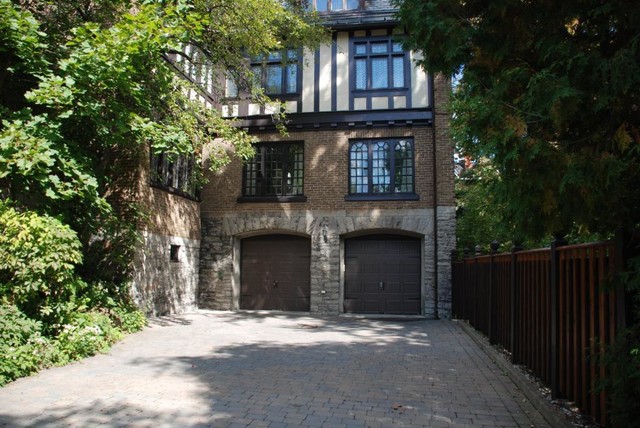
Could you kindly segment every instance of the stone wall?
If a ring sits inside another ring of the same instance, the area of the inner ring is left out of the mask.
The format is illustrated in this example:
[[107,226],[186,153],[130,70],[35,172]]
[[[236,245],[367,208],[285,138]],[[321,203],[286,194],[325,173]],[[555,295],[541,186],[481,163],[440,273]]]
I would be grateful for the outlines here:
[[[136,253],[134,261],[133,298],[140,308],[150,315],[162,315],[187,312],[196,309],[196,296],[199,279],[199,262],[200,240],[162,235],[151,232],[142,232],[142,241]],[[171,245],[178,247],[176,260],[170,260]]]
[[[344,240],[359,235],[383,233],[411,235],[422,239],[422,280],[423,314],[429,318],[448,318],[451,314],[451,251],[455,246],[455,211],[453,169],[453,146],[448,132],[449,114],[445,109],[450,89],[447,78],[436,76],[434,86],[435,126],[398,126],[300,131],[292,130],[285,136],[275,133],[257,133],[257,141],[304,141],[304,191],[307,201],[287,203],[266,202],[256,203],[238,201],[242,191],[242,165],[240,161],[233,162],[211,177],[211,183],[202,190],[202,236],[199,295],[199,307],[226,310],[238,310],[240,296],[240,244],[242,239],[259,234],[289,233],[309,237],[311,241],[311,313],[338,314],[342,311]],[[415,193],[419,196],[418,200],[347,201],[348,185],[348,142],[355,139],[413,137],[415,152]],[[436,212],[437,239],[434,243],[434,212]],[[326,225],[327,243],[321,232]]]
[[[450,316],[450,257],[444,253],[450,250],[450,245],[440,245],[438,263],[440,276],[436,281],[434,265],[433,209],[416,209],[412,210],[382,210],[353,212],[343,211],[303,211],[292,213],[285,213],[281,211],[264,212],[259,214],[249,212],[207,217],[203,217],[199,298],[199,307],[223,310],[235,310],[239,308],[240,273],[240,243],[243,238],[268,233],[285,233],[311,237],[311,313],[338,314],[342,312],[341,308],[343,281],[341,268],[344,264],[344,239],[364,234],[383,233],[407,235],[423,238],[422,266],[423,314],[429,318]],[[455,220],[452,216],[453,210],[438,211],[439,221],[443,228],[441,235],[447,241],[447,228],[451,233],[451,226],[455,227]],[[323,236],[323,228],[327,230],[327,243]]]
[[[142,237],[134,259],[134,274],[132,284],[132,296],[137,305],[149,315],[161,315],[187,312],[196,308],[196,296],[199,279],[200,222],[200,202],[150,186],[149,174],[149,152],[144,156],[140,157],[136,189],[134,199],[145,215],[145,219],[139,226]],[[178,246],[177,261],[170,261],[170,249],[172,245]]]

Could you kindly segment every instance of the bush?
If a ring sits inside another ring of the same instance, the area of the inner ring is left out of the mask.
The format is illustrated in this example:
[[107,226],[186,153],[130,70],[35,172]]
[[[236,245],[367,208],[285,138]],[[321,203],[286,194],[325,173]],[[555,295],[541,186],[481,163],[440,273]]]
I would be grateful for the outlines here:
[[94,311],[90,312],[81,312],[73,314],[71,322],[60,327],[60,332],[55,341],[57,348],[67,361],[77,360],[101,352],[107,352],[111,344],[122,338],[122,332],[113,326],[112,322],[108,315]]
[[125,333],[133,333],[142,330],[146,325],[147,320],[145,314],[136,307],[132,305],[123,305],[114,309],[111,314],[114,321],[115,325]]
[[67,314],[75,309],[74,300],[78,291],[87,285],[75,276],[75,265],[82,261],[81,246],[76,233],[69,227],[55,218],[30,211],[21,212],[0,201],[0,297],[15,305],[30,318],[43,320],[45,329],[50,325],[63,322]]
[[55,347],[50,340],[41,335],[41,323],[28,318],[13,305],[0,304],[0,386],[18,378],[30,375],[45,367],[54,365],[59,359],[59,355]]
[[132,306],[119,306],[113,309],[107,314],[96,309],[86,312],[74,312],[67,315],[68,322],[53,328],[60,333],[55,337],[50,339],[42,334],[43,326],[42,322],[30,319],[15,306],[4,303],[0,305],[0,386],[19,378],[33,374],[44,368],[63,364],[107,351],[113,343],[123,337],[123,332],[134,332],[143,328],[147,321],[142,312]]
[[97,281],[89,284],[83,291],[80,300],[82,306],[88,308],[106,312],[109,316],[114,326],[125,333],[131,333],[141,330],[146,324],[146,316],[130,300],[129,294],[125,285],[119,285],[111,282],[103,281]]

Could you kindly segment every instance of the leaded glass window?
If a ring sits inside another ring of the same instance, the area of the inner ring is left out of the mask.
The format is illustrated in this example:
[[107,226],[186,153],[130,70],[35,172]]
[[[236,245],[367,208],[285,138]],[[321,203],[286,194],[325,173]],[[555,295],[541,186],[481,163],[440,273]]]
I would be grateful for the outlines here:
[[409,139],[376,139],[372,140],[355,141],[351,143],[349,153],[349,195],[371,195],[410,194],[414,193],[414,156],[413,141]]
[[349,10],[356,10],[362,7],[362,0],[313,0],[309,2],[317,12],[337,12]]
[[396,41],[391,38],[376,38],[355,42],[353,46],[354,86],[356,90],[402,89],[406,87],[407,56],[402,46],[401,42]]
[[287,50],[270,53],[268,56],[259,56],[252,59],[251,67],[254,75],[254,84],[261,86],[267,95],[290,95],[299,93],[298,81],[299,69],[299,54],[297,50]]
[[196,161],[194,156],[171,156],[165,153],[153,154],[152,152],[150,162],[150,180],[152,185],[177,193],[192,197],[197,197],[196,168]]
[[245,164],[244,173],[243,196],[296,196],[303,195],[304,173],[304,158],[303,143],[270,143],[255,145],[256,152],[255,156]]

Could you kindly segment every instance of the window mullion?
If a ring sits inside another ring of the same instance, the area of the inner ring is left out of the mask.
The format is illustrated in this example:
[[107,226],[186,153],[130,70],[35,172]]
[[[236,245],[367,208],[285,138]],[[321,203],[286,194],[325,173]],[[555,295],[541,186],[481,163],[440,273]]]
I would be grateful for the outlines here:
[[282,153],[282,157],[281,159],[282,163],[281,186],[281,196],[285,196],[288,194],[287,185],[287,181],[288,163],[289,157],[290,145],[286,145]]
[[373,83],[373,63],[372,65],[373,60],[370,54],[370,43],[367,43],[367,52],[365,57],[367,72],[367,80],[366,89],[368,90],[372,89]]
[[392,140],[389,140],[389,145],[388,147],[389,153],[388,153],[390,165],[390,193],[396,193],[395,188],[396,190],[395,179],[395,145],[396,141]]
[[267,180],[266,169],[266,146],[261,144],[260,149],[260,173],[261,177],[260,184],[260,195],[266,195],[266,184]]
[[367,164],[367,172],[368,184],[367,182],[368,193],[371,194],[373,193],[373,142],[367,142],[367,151],[368,155]]
[[390,41],[388,45],[387,66],[387,88],[393,88],[394,86],[393,65],[393,55],[391,51],[393,49]]

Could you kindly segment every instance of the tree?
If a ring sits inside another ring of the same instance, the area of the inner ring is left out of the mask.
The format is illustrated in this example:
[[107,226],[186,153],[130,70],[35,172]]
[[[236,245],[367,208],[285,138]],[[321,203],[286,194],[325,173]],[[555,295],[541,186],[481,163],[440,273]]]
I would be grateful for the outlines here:
[[[325,36],[324,30],[299,2],[271,0],[162,0],[121,0],[93,1],[0,0],[0,236],[0,303],[13,305],[30,317],[42,321],[48,334],[59,334],[62,324],[70,319],[79,319],[73,312],[89,305],[99,306],[126,300],[126,287],[141,214],[135,202],[113,207],[113,195],[119,175],[128,169],[128,162],[146,154],[146,148],[172,156],[201,154],[203,146],[221,137],[233,148],[236,156],[247,158],[252,154],[251,137],[215,111],[187,98],[187,89],[200,91],[206,82],[183,79],[172,58],[180,56],[180,61],[230,74],[245,84],[259,102],[267,102],[260,89],[254,86],[246,56],[263,54],[286,47],[316,46]],[[228,162],[228,151],[212,150],[214,166]],[[14,256],[16,247],[30,253],[27,259]],[[196,46],[197,55],[187,54],[186,45]],[[55,254],[62,248],[68,248],[67,258]]]
[[433,0],[398,0],[400,18],[408,30],[407,45],[425,52],[421,65],[431,72],[453,73],[463,71],[452,105],[454,136],[469,155],[489,158],[499,175],[493,184],[494,197],[504,206],[507,219],[522,237],[538,238],[550,233],[567,233],[576,224],[589,231],[610,234],[618,228],[632,228],[640,223],[640,152],[640,29],[637,25],[640,14],[640,3],[622,0],[607,1],[526,2],[506,0],[494,2]]
[[[575,229],[609,236],[619,229],[629,231],[640,226],[640,54],[640,2],[624,0],[514,1],[395,0],[400,7],[400,17],[408,31],[407,46],[425,52],[421,65],[429,71],[449,74],[463,72],[452,102],[454,138],[473,158],[488,158],[496,174],[488,184],[491,196],[514,232],[514,239],[538,239],[547,234],[565,234]],[[631,327],[620,335],[616,348],[609,353],[608,369],[613,425],[637,426],[638,393],[640,389],[640,283],[640,257],[628,261],[624,272],[615,280],[624,284],[634,297]]]

